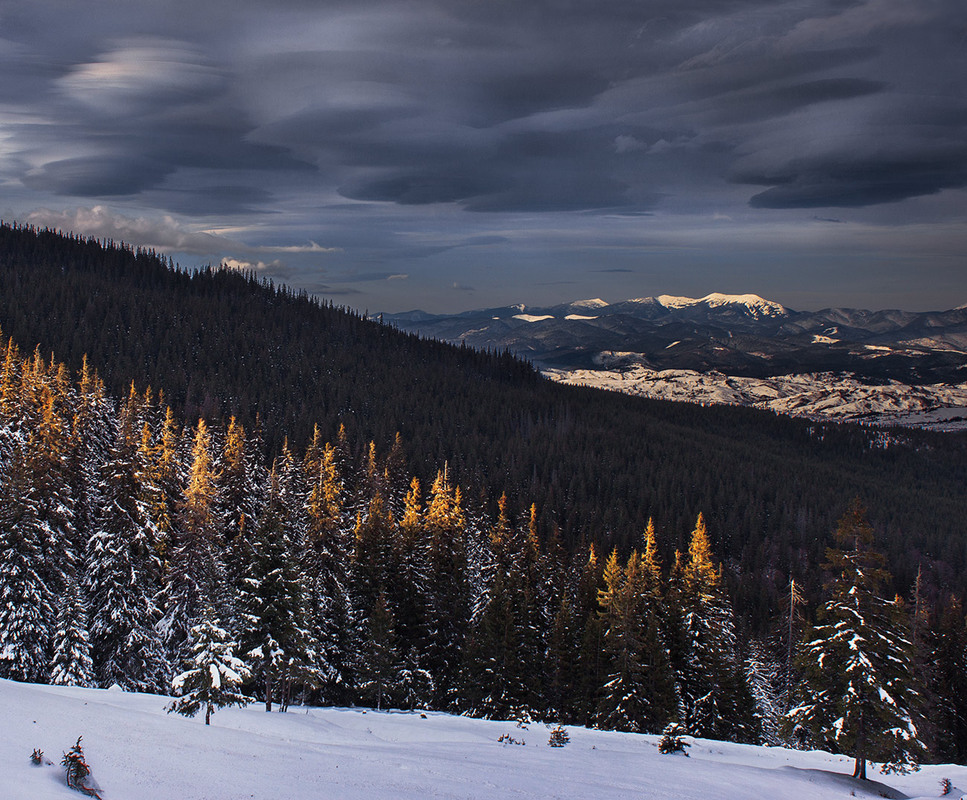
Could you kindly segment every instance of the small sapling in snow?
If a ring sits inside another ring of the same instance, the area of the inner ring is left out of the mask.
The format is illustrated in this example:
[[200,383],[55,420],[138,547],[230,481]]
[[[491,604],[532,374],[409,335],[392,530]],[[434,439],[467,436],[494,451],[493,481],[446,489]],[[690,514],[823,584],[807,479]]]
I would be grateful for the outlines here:
[[81,743],[83,737],[79,736],[75,744],[69,752],[65,753],[61,763],[65,767],[67,786],[88,796],[101,799],[93,783],[90,766],[86,762]]
[[569,743],[570,739],[566,729],[561,725],[559,724],[552,730],[549,738],[548,745],[552,747],[564,747]]
[[681,753],[687,756],[686,748],[691,746],[682,739],[685,734],[683,726],[676,722],[672,722],[667,725],[663,731],[662,737],[658,746],[660,753],[664,754]]

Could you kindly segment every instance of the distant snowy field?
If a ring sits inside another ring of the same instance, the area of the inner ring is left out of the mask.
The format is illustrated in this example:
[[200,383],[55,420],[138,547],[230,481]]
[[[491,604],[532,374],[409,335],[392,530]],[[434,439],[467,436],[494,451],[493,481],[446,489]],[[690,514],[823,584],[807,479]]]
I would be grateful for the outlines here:
[[[766,378],[752,378],[729,376],[717,371],[702,373],[690,370],[653,370],[632,363],[638,354],[613,353],[600,355],[602,369],[545,370],[544,374],[556,382],[588,386],[645,397],[708,404],[726,404],[748,406],[816,420],[864,422],[882,425],[897,425],[947,431],[967,429],[967,384],[916,386],[895,382],[876,385],[844,374],[820,373],[785,375]],[[633,365],[609,369],[612,364],[622,364],[622,357]]]
[[[657,737],[569,728],[571,743],[563,748],[548,747],[549,727],[533,723],[524,731],[511,722],[485,721],[433,713],[379,712],[356,709],[291,708],[287,714],[267,713],[259,706],[218,710],[207,729],[202,718],[189,719],[164,713],[165,697],[109,691],[32,685],[0,681],[0,796],[7,800],[67,800],[83,796],[65,787],[59,761],[79,736],[104,800],[357,800],[457,798],[576,799],[695,800],[808,800],[855,797],[938,797],[943,776],[967,791],[967,766],[929,766],[909,776],[879,776],[881,783],[853,781],[850,759],[825,754],[694,740],[689,758],[658,754]],[[33,748],[40,748],[54,765],[32,766],[29,757]],[[497,742],[502,733],[525,742],[524,747]],[[949,797],[960,798],[963,792],[956,787]]]

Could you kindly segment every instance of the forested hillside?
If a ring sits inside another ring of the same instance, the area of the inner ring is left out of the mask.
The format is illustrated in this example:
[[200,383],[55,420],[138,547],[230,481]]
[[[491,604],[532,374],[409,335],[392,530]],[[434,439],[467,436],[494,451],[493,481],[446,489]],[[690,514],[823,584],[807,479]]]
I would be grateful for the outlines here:
[[[688,547],[666,563],[651,523],[628,555],[588,546],[567,551],[554,530],[542,529],[535,506],[515,519],[502,496],[493,514],[467,504],[444,466],[428,486],[407,474],[398,444],[381,454],[372,443],[358,462],[351,457],[343,431],[332,444],[315,435],[303,452],[285,448],[269,463],[257,438],[232,417],[225,425],[183,424],[152,395],[131,389],[122,403],[106,394],[97,375],[85,366],[75,380],[61,363],[21,353],[7,340],[0,380],[0,677],[35,682],[180,694],[172,709],[189,715],[259,696],[268,710],[291,701],[441,709],[490,718],[541,719],[653,734],[674,721],[691,735],[745,742],[787,742],[780,718],[795,696],[803,712],[793,740],[846,749],[841,733],[855,734],[854,716],[890,720],[883,728],[914,731],[910,745],[870,735],[864,757],[903,765],[920,756],[922,739],[948,759],[965,754],[963,695],[954,688],[966,679],[963,610],[954,598],[932,608],[918,583],[908,608],[888,592],[889,577],[861,508],[854,503],[837,530],[837,550],[828,553],[829,569],[839,576],[822,618],[832,633],[809,633],[800,660],[794,657],[810,611],[791,583],[785,613],[758,620],[779,635],[740,636],[733,602],[701,514],[684,534]],[[808,657],[862,663],[862,669],[844,671],[852,689],[840,692],[835,672],[809,670]],[[933,727],[914,732],[926,707]]]
[[706,514],[716,551],[727,561],[743,613],[758,617],[773,609],[790,573],[816,585],[806,565],[818,563],[839,515],[853,496],[864,498],[903,589],[922,563],[930,591],[964,589],[967,461],[963,439],[904,432],[901,440],[855,427],[820,426],[748,410],[653,402],[549,384],[523,362],[506,355],[477,352],[408,336],[347,310],[227,269],[181,272],[157,254],[61,234],[0,225],[0,327],[28,351],[38,346],[46,359],[53,353],[77,371],[85,354],[114,396],[125,396],[130,383],[159,392],[180,418],[224,421],[232,414],[251,431],[258,420],[266,454],[277,455],[285,439],[294,449],[307,445],[317,424],[323,440],[335,441],[341,425],[354,459],[362,457],[370,440],[387,452],[399,432],[405,468],[427,483],[443,463],[471,501],[494,513],[498,496],[507,493],[511,514],[523,513],[534,502],[542,531],[558,530],[565,545],[595,540],[606,553],[615,544],[625,553],[639,542],[647,520],[653,517],[666,559],[687,545],[687,534],[700,510]]

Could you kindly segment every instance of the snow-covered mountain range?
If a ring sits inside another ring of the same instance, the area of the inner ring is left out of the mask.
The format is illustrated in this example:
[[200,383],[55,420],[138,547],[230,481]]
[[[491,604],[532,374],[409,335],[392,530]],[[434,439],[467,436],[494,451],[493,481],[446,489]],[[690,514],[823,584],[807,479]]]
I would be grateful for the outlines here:
[[558,381],[602,386],[641,395],[704,402],[725,402],[766,407],[777,411],[811,417],[921,425],[944,428],[959,427],[967,386],[967,307],[935,312],[837,308],[800,312],[753,294],[733,295],[714,293],[698,298],[663,295],[610,303],[598,298],[549,307],[512,306],[436,316],[417,311],[383,316],[384,322],[434,338],[484,348],[507,349],[531,360]]

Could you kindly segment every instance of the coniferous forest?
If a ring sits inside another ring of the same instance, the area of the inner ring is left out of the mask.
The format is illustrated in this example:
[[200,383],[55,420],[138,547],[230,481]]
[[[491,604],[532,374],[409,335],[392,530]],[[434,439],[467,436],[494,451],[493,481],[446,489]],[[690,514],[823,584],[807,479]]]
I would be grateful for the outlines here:
[[[456,348],[406,335],[352,312],[226,269],[183,272],[152,252],[3,224],[0,228],[0,318],[5,346],[0,384],[0,675],[14,679],[168,692],[199,652],[233,650],[251,676],[245,689],[271,707],[297,701],[436,708],[489,716],[524,716],[654,733],[676,720],[691,734],[744,741],[798,741],[851,748],[824,710],[822,662],[838,645],[816,652],[800,645],[807,632],[843,630],[844,596],[869,603],[858,634],[880,643],[870,662],[914,664],[911,675],[882,674],[872,685],[909,700],[900,722],[916,720],[930,758],[961,761],[967,754],[967,637],[961,605],[967,569],[964,438],[813,424],[742,409],[675,405],[553,385],[513,356]],[[877,741],[860,729],[870,758],[906,763],[905,728],[894,719],[892,739]],[[794,703],[799,711],[784,726],[780,717]]]

